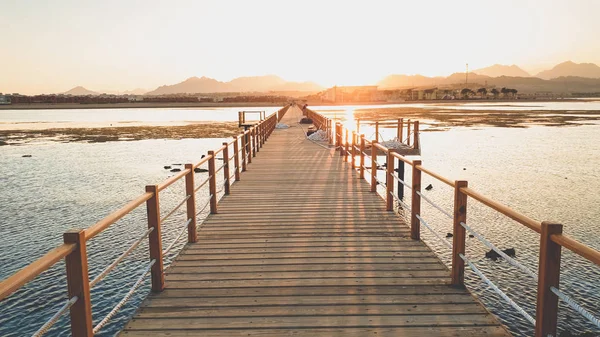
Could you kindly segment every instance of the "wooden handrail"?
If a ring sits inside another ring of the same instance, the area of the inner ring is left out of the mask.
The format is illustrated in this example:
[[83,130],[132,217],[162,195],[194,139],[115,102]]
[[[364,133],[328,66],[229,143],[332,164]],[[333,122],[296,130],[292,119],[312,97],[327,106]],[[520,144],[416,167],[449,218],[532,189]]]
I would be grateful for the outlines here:
[[549,237],[552,241],[561,246],[568,249],[595,264],[600,266],[600,252],[564,234],[554,234]]
[[173,176],[169,178],[162,183],[158,185],[158,190],[159,192],[163,190],[171,185],[180,179],[184,177],[189,173],[191,172],[191,170],[185,169],[184,170]]
[[7,297],[24,285],[54,265],[76,249],[76,244],[63,244],[58,247],[53,249],[41,257],[4,280],[0,282],[0,301]]
[[402,161],[407,164],[412,165],[413,165],[413,161],[410,160],[396,152],[392,151],[392,156]]
[[465,187],[460,190],[467,195],[489,207],[524,225],[529,228],[537,232],[537,233],[541,233],[541,222],[537,221],[517,212],[510,208],[493,200],[482,195],[467,187]]
[[224,145],[219,148],[215,150],[214,149],[214,154],[215,156],[224,150],[226,146]]
[[193,165],[193,169],[194,169],[207,162],[211,159],[210,158],[209,156],[205,156],[205,157],[201,159],[198,163]]
[[455,182],[440,175],[430,170],[425,168],[421,165],[417,165],[415,168],[429,175],[446,184],[452,187],[455,187]]
[[134,199],[120,209],[110,214],[98,222],[87,229],[86,228],[85,237],[86,241],[94,237],[103,231],[111,225],[120,219],[145,202],[153,197],[153,193],[147,192]]
[[377,142],[377,143],[374,144],[375,147],[383,151],[387,154],[389,151],[390,150],[386,147]]

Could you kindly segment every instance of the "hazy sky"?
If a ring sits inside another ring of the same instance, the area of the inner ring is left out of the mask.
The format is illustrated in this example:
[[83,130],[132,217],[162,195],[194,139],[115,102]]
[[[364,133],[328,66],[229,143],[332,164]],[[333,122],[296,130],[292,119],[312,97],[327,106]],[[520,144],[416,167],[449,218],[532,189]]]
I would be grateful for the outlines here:
[[0,0],[0,92],[40,93],[65,91],[79,84],[93,90],[127,90],[137,88],[153,89],[159,85],[176,83],[192,76],[205,76],[224,81],[241,76],[275,74],[292,81],[315,81],[325,86],[375,83],[386,75],[394,73],[444,75],[463,70],[467,62],[472,70],[497,63],[519,65],[530,71],[565,61],[600,63],[600,0],[589,0],[415,1],[346,0],[342,1],[313,0],[291,1],[278,0],[202,1],[56,0],[52,1]]

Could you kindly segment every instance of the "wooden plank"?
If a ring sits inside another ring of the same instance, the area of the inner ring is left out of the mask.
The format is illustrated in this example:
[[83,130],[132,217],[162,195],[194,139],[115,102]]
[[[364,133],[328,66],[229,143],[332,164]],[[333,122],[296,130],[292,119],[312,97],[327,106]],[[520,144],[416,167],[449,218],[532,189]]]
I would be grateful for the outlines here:
[[278,337],[285,336],[304,337],[327,336],[361,337],[368,336],[388,337],[409,336],[427,336],[450,337],[478,337],[483,336],[492,337],[507,336],[506,332],[502,327],[496,326],[486,326],[482,327],[470,326],[455,326],[451,328],[431,326],[433,327],[407,327],[357,328],[300,328],[296,327],[288,329],[239,329],[217,330],[183,330],[171,329],[167,331],[157,330],[127,330],[122,333],[123,336],[138,337],[154,336],[159,337],[184,337],[197,336],[212,337],[235,337],[240,336],[249,337]]
[[489,314],[439,315],[408,315],[399,317],[395,315],[353,315],[347,314],[336,316],[303,316],[299,317],[289,316],[255,317],[225,317],[172,318],[168,319],[142,318],[135,317],[125,328],[129,330],[176,329],[217,329],[225,326],[231,329],[282,328],[323,327],[362,327],[366,326],[377,327],[428,326],[449,326],[447,327],[474,325],[494,325],[498,323]]
[[261,280],[232,280],[222,281],[218,280],[210,281],[187,281],[171,280],[168,276],[169,288],[176,289],[207,288],[238,287],[238,288],[255,287],[281,287],[294,286],[298,287],[313,286],[331,286],[366,285],[374,286],[385,285],[440,285],[449,284],[448,278],[442,278],[438,277],[434,278],[341,278],[313,279],[309,278],[305,279]]

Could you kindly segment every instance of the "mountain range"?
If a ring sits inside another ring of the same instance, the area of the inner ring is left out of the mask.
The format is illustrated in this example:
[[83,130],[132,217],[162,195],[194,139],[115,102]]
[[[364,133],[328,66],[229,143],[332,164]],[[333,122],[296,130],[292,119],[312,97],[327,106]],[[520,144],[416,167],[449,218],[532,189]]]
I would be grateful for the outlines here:
[[[568,61],[557,65],[551,69],[540,72],[536,76],[532,76],[521,68],[515,65],[506,65],[496,64],[489,67],[474,70],[468,74],[468,83],[473,84],[486,85],[507,86],[523,91],[600,91],[600,67],[592,63],[576,63]],[[137,89],[123,92],[99,91],[92,91],[80,86],[74,88],[64,93],[74,95],[96,95],[103,93],[141,95],[164,95],[184,93],[191,94],[205,93],[246,92],[298,92],[313,93],[323,91],[323,87],[313,82],[291,82],[274,75],[241,77],[225,82],[206,77],[191,77],[177,84],[160,86],[154,90]],[[441,76],[431,77],[420,75],[389,75],[376,84],[382,89],[434,86],[463,85],[467,80],[466,73],[455,73],[446,77]]]
[[182,82],[172,85],[165,85],[145,94],[148,95],[161,95],[183,93],[211,93],[234,92],[253,92],[286,91],[294,91],[317,92],[323,90],[323,87],[313,82],[292,82],[286,81],[279,77],[274,75],[267,75],[265,76],[243,77],[234,79],[228,82],[223,82],[207,77],[191,77]]
[[514,88],[522,92],[550,91],[555,92],[600,92],[600,67],[591,63],[583,63],[579,64],[568,61],[558,65],[551,69],[541,72],[534,77],[517,66],[495,65],[485,68],[475,70],[468,74],[468,80],[465,73],[455,73],[447,77],[428,77],[420,75],[390,75],[376,84],[382,89],[449,86],[490,86]]

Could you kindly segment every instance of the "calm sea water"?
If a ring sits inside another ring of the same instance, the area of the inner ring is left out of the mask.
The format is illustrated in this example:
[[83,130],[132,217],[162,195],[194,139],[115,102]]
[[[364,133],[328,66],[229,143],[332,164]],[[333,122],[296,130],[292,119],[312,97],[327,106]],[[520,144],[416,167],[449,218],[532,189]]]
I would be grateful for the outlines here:
[[[8,276],[62,242],[61,235],[68,228],[86,228],[144,191],[144,185],[160,183],[171,174],[162,166],[197,161],[207,150],[217,147],[224,139],[190,139],[186,140],[151,140],[87,144],[75,143],[36,142],[21,146],[0,146],[0,183],[2,195],[0,206],[0,278]],[[466,179],[472,188],[536,219],[557,221],[565,225],[565,232],[599,250],[600,192],[600,124],[573,127],[487,128],[456,128],[443,132],[422,132],[422,161],[425,166],[452,179]],[[64,266],[61,262],[0,304],[0,336],[22,336],[31,334],[61,306],[66,297]],[[516,248],[518,260],[533,270],[537,269],[539,235],[471,200],[468,210],[468,221],[471,226],[500,248]],[[493,262],[483,257],[487,248],[474,239],[467,239],[467,254],[486,275],[528,312],[534,316],[536,286],[534,281],[502,261]],[[143,206],[90,242],[90,274],[93,278],[145,230],[145,211]],[[97,323],[122,297],[136,280],[147,260],[147,247],[145,242],[92,291],[94,319]],[[564,252],[561,286],[590,311],[600,315],[600,268],[568,252]],[[170,124],[193,120],[215,120],[229,113],[229,120],[236,120],[239,107],[231,110],[179,109],[150,109],[144,113],[126,110],[112,112],[112,121]],[[468,270],[467,285],[518,337],[532,335],[531,325]],[[66,122],[71,125],[102,122],[103,110],[40,112],[49,124]],[[123,326],[149,291],[147,282],[98,335],[111,337]],[[559,327],[575,331],[597,331],[580,316],[561,303]],[[424,193],[447,210],[452,210],[452,189],[424,175],[424,184],[432,184],[434,188]],[[452,230],[452,221],[423,201],[423,217],[443,236]],[[179,202],[184,193],[183,184],[176,184],[161,193],[163,215]],[[169,244],[185,221],[184,210],[174,215],[165,225],[163,241]],[[424,240],[448,263],[450,255],[446,248],[423,228]],[[67,314],[48,335],[69,336]],[[17,123],[19,112],[0,111],[0,123]],[[586,108],[577,110],[600,111],[598,102],[582,102]],[[544,104],[545,110],[569,110],[559,103]],[[346,111],[366,108],[349,106],[335,109]],[[384,138],[391,137],[393,131],[383,129]],[[35,121],[34,115],[29,115],[30,120],[19,120],[30,124]],[[32,158],[23,158],[22,154],[31,154]],[[205,177],[201,172],[197,181]]]

